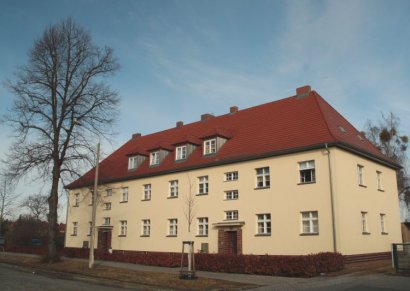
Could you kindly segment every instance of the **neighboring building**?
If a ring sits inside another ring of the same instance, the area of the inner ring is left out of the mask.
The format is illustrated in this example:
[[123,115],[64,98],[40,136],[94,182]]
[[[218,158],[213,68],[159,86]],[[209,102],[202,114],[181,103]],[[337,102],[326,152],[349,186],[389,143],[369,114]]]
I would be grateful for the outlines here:
[[[183,240],[195,240],[195,248],[213,253],[294,255],[337,251],[347,255],[390,251],[391,243],[401,241],[400,220],[396,179],[396,170],[399,166],[380,153],[372,144],[316,92],[306,86],[298,89],[295,96],[242,110],[234,106],[227,114],[220,116],[203,114],[200,121],[185,125],[181,122],[175,123],[177,127],[144,136],[138,134],[100,163],[100,182],[96,225],[98,229],[96,247],[118,250],[161,251],[180,252]],[[91,191],[94,179],[94,169],[68,186],[69,194],[66,241],[68,247],[88,246],[91,221]],[[188,233],[187,208],[187,197],[194,197],[193,217],[190,234]]]

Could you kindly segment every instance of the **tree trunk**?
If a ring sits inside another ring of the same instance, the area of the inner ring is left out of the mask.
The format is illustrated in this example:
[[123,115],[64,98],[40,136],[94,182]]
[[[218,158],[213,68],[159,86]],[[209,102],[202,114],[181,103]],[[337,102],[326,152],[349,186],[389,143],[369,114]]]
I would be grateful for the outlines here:
[[58,226],[57,222],[58,216],[57,212],[58,200],[58,190],[60,175],[60,168],[57,163],[54,163],[52,175],[52,183],[50,195],[48,199],[49,208],[48,221],[49,229],[48,233],[49,235],[48,248],[48,252],[47,261],[50,263],[59,261],[58,238]]

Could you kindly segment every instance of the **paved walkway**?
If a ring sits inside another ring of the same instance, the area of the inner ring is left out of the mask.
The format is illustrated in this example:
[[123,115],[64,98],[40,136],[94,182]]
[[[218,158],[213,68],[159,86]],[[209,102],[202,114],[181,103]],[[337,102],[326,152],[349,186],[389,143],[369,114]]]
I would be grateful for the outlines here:
[[[200,277],[218,279],[248,284],[254,284],[260,286],[253,290],[333,290],[331,291],[344,290],[350,291],[357,290],[373,290],[377,291],[388,290],[410,290],[410,277],[400,276],[385,274],[370,274],[366,275],[360,274],[352,274],[337,276],[320,276],[312,278],[294,278],[254,275],[242,274],[220,273],[213,272],[197,271],[197,276]],[[97,265],[151,272],[168,273],[178,275],[179,268],[171,268],[142,265],[107,261],[97,261],[94,263]],[[64,257],[65,260],[69,260],[88,261],[85,259],[68,258]],[[9,255],[35,256],[37,255],[20,254],[12,253]]]

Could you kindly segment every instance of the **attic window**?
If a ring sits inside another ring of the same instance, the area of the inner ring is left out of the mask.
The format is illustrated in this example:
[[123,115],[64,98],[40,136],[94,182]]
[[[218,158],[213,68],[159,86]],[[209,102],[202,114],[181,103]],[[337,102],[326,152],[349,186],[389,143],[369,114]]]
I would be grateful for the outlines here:
[[159,151],[155,151],[150,154],[150,165],[158,165],[160,162],[160,158]]
[[137,156],[131,156],[133,157],[129,157],[128,162],[128,170],[132,170],[137,168]]
[[347,133],[346,129],[342,126],[340,124],[338,127],[341,132],[346,133]]
[[209,139],[204,141],[204,150],[203,154],[206,155],[212,154],[216,153],[217,147],[217,145],[216,138],[212,138],[214,139]]

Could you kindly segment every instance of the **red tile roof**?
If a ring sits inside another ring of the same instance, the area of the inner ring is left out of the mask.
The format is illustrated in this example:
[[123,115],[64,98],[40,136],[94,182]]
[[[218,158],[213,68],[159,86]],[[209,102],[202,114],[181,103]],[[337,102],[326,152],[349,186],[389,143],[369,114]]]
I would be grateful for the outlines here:
[[[386,157],[316,92],[305,86],[298,91],[298,95],[234,112],[151,134],[144,136],[137,136],[130,140],[100,163],[99,183],[105,183],[186,170],[265,157],[323,147],[327,144],[331,146],[337,146],[372,159],[394,168],[399,166]],[[184,143],[197,143],[201,139],[212,136],[221,136],[229,139],[216,154],[209,156],[203,156],[202,145],[197,147],[195,151],[184,161],[175,162],[175,151],[171,148]],[[167,157],[158,166],[149,167],[149,158],[144,161],[142,165],[133,171],[128,171],[128,157],[136,153],[147,154],[151,149],[163,148],[171,150]],[[66,187],[70,189],[92,185],[94,177],[94,168]]]

